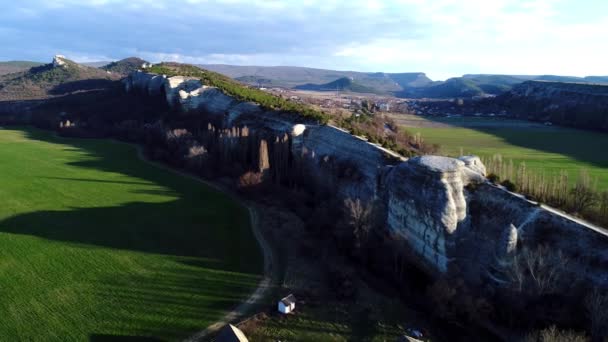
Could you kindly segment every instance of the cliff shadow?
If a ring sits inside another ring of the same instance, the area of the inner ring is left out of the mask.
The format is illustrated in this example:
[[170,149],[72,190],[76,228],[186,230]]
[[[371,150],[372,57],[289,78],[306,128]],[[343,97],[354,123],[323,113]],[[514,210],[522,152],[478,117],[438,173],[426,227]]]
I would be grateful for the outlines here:
[[116,82],[108,79],[88,79],[86,80],[81,80],[62,83],[51,88],[48,93],[52,95],[64,95],[69,93],[90,91],[95,90],[107,89],[112,87]]
[[[47,182],[64,193],[75,187],[85,187],[84,197],[75,201],[76,205],[54,210],[40,210],[21,213],[0,221],[0,235],[29,236],[60,242],[62,248],[86,251],[83,255],[95,254],[98,250],[110,254],[116,253],[118,260],[129,260],[136,266],[112,268],[112,264],[95,264],[96,260],[87,260],[93,267],[106,270],[96,275],[94,280],[79,279],[88,284],[82,295],[104,304],[91,314],[90,323],[82,322],[91,339],[98,341],[124,335],[123,338],[154,337],[173,339],[185,337],[220,318],[224,312],[242,301],[259,281],[262,268],[260,253],[250,228],[247,210],[226,195],[204,185],[139,160],[134,148],[109,141],[60,138],[42,130],[12,127],[23,132],[28,139],[44,143],[56,143],[60,149],[79,154],[79,158],[67,158],[57,162],[62,167],[82,169],[82,175],[39,175],[37,181]],[[117,203],[98,205],[92,200],[100,187],[116,187],[121,191]],[[88,169],[130,176],[128,181],[108,179],[97,173],[91,174]],[[53,274],[41,274],[41,282]],[[23,191],[32,192],[32,188],[24,187]]]
[[[431,121],[431,127],[442,128],[458,128],[467,129],[490,135],[498,138],[508,145],[535,150],[543,152],[563,155],[578,161],[602,168],[608,168],[608,155],[603,152],[608,146],[608,134],[599,132],[559,126],[546,126],[537,122],[529,122],[517,119],[502,119],[467,117],[447,120],[443,117],[425,116],[426,120]],[[416,127],[406,127],[411,131],[415,131]],[[433,123],[439,124],[439,127],[433,125]],[[475,153],[474,150],[465,152]]]

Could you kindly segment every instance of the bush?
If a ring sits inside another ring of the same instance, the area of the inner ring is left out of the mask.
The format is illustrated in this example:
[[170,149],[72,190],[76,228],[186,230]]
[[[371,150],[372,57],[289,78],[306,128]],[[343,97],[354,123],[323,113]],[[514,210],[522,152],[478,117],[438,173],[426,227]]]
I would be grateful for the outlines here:
[[249,171],[239,177],[238,183],[238,187],[240,191],[250,190],[249,191],[257,189],[263,182],[263,174],[259,172],[253,172]]
[[515,192],[517,189],[516,185],[511,181],[510,180],[506,180],[500,183],[500,184],[505,187],[508,191]]
[[569,331],[559,330],[554,326],[550,327],[530,334],[525,337],[524,342],[585,342],[589,340],[584,334],[580,334],[573,331]]
[[499,176],[493,173],[491,173],[487,175],[487,179],[491,182],[495,184],[499,182],[500,178]]

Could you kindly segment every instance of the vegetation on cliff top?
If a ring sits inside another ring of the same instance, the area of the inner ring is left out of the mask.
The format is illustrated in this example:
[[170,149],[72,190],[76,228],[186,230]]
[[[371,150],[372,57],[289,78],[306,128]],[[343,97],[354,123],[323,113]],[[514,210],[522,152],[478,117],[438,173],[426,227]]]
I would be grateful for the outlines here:
[[240,100],[256,102],[265,109],[282,111],[299,115],[306,119],[314,120],[325,125],[329,120],[329,115],[321,111],[306,105],[296,103],[280,97],[274,96],[258,89],[249,87],[220,74],[199,68],[195,66],[191,65],[172,63],[162,63],[153,66],[146,71],[169,76],[183,76],[200,78],[203,83],[210,86],[216,87],[228,95]]
[[282,111],[298,115],[306,119],[313,120],[321,124],[326,124],[330,122],[350,131],[354,135],[365,136],[371,143],[375,143],[392,150],[405,156],[409,156],[420,153],[428,153],[437,150],[437,146],[425,145],[420,136],[409,136],[406,131],[401,130],[389,119],[379,114],[373,114],[357,116],[353,115],[348,118],[332,115],[308,105],[294,102],[288,100],[242,84],[218,73],[201,69],[195,66],[175,63],[162,63],[153,66],[145,71],[170,76],[183,76],[200,78],[204,84],[216,87],[227,94],[240,100],[256,102],[266,109]]
[[144,64],[149,63],[141,58],[133,57],[129,57],[131,58],[126,58],[118,61],[112,62],[100,68],[100,69],[112,72],[121,74],[126,75],[137,70],[141,69]]

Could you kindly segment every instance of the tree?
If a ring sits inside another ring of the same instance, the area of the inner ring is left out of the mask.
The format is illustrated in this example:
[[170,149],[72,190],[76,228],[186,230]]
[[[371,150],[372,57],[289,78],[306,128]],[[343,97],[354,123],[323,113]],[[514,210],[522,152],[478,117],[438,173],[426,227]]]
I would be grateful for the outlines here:
[[518,292],[531,291],[539,295],[556,292],[563,283],[566,269],[569,261],[560,250],[555,251],[545,246],[540,246],[535,249],[525,248],[518,253],[514,254],[510,262],[502,262],[506,267],[508,278]]
[[596,203],[597,199],[597,195],[592,186],[590,177],[587,171],[584,168],[580,173],[580,175],[575,186],[571,191],[573,198],[572,207],[574,212],[581,213],[591,207]]
[[364,203],[358,198],[354,200],[348,197],[344,202],[349,225],[351,225],[353,229],[353,233],[356,239],[358,248],[367,238],[371,225],[371,219],[372,207],[370,202]]
[[268,148],[266,140],[263,139],[260,141],[259,148],[258,171],[263,174],[270,168],[269,159]]
[[596,289],[585,298],[585,306],[590,321],[592,338],[596,341],[601,341],[603,339],[608,337],[608,295],[599,291]]

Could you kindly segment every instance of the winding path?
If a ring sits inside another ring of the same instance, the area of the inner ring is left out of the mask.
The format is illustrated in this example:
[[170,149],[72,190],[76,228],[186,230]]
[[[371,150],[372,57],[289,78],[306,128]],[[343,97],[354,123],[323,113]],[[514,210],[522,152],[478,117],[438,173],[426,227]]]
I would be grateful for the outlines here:
[[261,302],[271,287],[273,278],[277,279],[277,271],[274,253],[268,242],[261,233],[258,214],[254,205],[243,200],[229,190],[217,184],[206,181],[195,176],[172,168],[160,163],[152,161],[145,157],[142,147],[138,145],[125,143],[117,140],[113,140],[114,142],[131,145],[136,148],[138,156],[142,161],[177,174],[181,176],[189,178],[213,188],[227,195],[248,209],[253,233],[263,253],[264,268],[263,277],[254,291],[245,301],[234,308],[215,323],[187,338],[183,341],[191,342],[204,340],[227,324],[233,322],[251,312],[252,309]]

